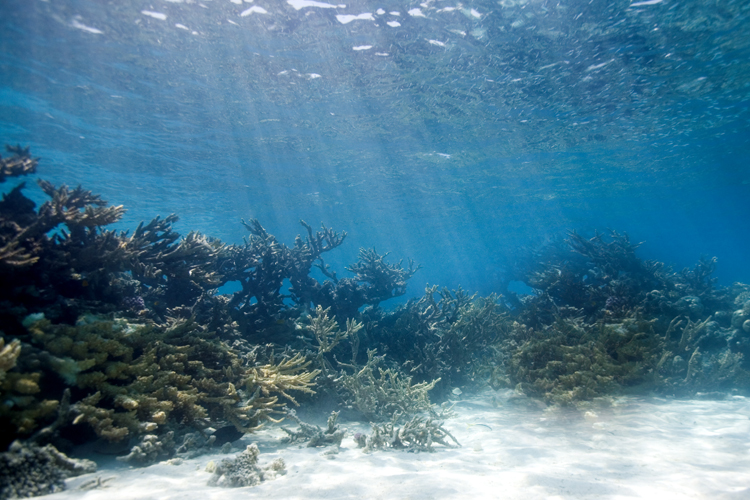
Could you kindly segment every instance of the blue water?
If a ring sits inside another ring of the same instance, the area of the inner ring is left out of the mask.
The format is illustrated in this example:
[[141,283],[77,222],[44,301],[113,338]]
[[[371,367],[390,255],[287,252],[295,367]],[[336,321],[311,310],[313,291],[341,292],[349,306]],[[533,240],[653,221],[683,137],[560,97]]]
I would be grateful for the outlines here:
[[[523,1],[348,2],[345,7],[321,2],[241,1],[122,1],[114,2],[3,0],[0,37],[0,141],[31,146],[32,154],[42,157],[38,176],[56,183],[79,184],[128,209],[118,228],[134,228],[139,221],[175,213],[182,218],[175,228],[184,234],[194,229],[236,244],[246,233],[239,219],[258,218],[267,230],[289,245],[301,230],[299,219],[348,232],[347,242],[325,259],[342,277],[361,247],[373,247],[395,260],[412,258],[423,267],[410,282],[408,296],[420,296],[426,283],[487,293],[501,291],[523,247],[540,244],[573,229],[585,234],[613,228],[643,242],[640,257],[664,261],[678,269],[695,264],[701,255],[717,256],[720,283],[750,282],[748,213],[750,206],[750,9],[745,2]],[[30,194],[41,201],[41,192],[29,182]]]

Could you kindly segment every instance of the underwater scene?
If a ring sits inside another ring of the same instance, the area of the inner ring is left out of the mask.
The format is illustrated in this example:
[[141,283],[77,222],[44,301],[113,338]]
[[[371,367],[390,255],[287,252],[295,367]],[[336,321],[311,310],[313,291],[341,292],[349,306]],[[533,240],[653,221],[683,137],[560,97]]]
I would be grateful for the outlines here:
[[742,0],[408,0],[0,0],[0,488],[0,500],[33,497],[98,500],[167,499],[749,499],[750,485],[750,4]]

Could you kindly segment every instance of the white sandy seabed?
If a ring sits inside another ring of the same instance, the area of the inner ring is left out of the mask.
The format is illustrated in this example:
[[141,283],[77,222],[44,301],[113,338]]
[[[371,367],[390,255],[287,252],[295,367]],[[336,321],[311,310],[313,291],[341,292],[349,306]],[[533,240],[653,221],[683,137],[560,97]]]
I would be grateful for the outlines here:
[[[725,499],[750,500],[750,399],[736,396],[720,401],[618,398],[610,408],[595,407],[585,411],[554,411],[522,408],[505,402],[496,406],[497,394],[486,393],[463,399],[454,408],[456,415],[443,425],[460,441],[462,448],[447,449],[437,445],[435,453],[409,453],[402,451],[377,451],[367,455],[357,448],[352,437],[355,432],[369,432],[369,426],[357,423],[338,422],[349,430],[339,453],[331,458],[322,455],[323,449],[281,444],[284,433],[277,427],[268,427],[235,443],[236,452],[255,441],[261,450],[260,467],[281,456],[288,467],[286,475],[254,487],[226,488],[206,486],[212,474],[205,472],[207,462],[231,458],[235,453],[206,455],[174,465],[164,462],[143,468],[102,468],[96,473],[68,480],[68,490],[44,498],[100,500],[138,499],[163,500],[262,499],[266,500],[321,499],[631,499]],[[80,486],[100,477],[102,486],[93,490],[81,491]],[[323,418],[313,423],[324,426]]]

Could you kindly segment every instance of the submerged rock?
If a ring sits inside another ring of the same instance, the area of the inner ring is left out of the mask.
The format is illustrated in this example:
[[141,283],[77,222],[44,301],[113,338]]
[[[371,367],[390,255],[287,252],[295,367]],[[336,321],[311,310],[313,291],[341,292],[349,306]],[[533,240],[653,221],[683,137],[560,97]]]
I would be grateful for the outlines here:
[[40,496],[65,490],[65,479],[96,471],[96,464],[92,461],[83,459],[79,460],[70,458],[51,445],[42,447],[32,444],[24,444],[19,441],[14,441],[8,451],[0,454],[0,500]]

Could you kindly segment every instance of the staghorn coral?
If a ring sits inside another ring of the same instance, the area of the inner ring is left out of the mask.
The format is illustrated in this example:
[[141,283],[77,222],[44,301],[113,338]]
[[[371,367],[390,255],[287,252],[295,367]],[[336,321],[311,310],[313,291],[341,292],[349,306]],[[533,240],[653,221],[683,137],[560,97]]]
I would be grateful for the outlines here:
[[[499,351],[512,354],[501,363],[510,382],[527,395],[541,398],[550,403],[566,405],[608,394],[649,390],[669,394],[692,395],[700,391],[713,391],[746,385],[749,373],[740,366],[744,356],[724,348],[719,350],[706,339],[714,338],[710,318],[697,324],[689,320],[686,324],[676,316],[664,334],[655,328],[656,320],[647,321],[638,314],[615,323],[599,322],[590,326],[580,319],[561,318],[544,331],[534,332],[520,345],[512,347],[508,341]],[[711,349],[704,355],[701,346],[707,346]],[[494,373],[494,378],[501,378],[500,373]]]
[[[289,298],[295,307],[306,309],[312,304],[320,305],[325,309],[331,309],[334,316],[350,318],[356,316],[358,309],[367,304],[375,305],[384,300],[401,295],[405,292],[406,282],[417,270],[411,262],[408,269],[403,269],[400,264],[388,265],[376,252],[361,250],[360,261],[348,268],[357,277],[339,279],[323,259],[323,254],[336,248],[342,244],[346,236],[346,232],[338,233],[323,225],[316,233],[306,222],[300,221],[307,233],[307,238],[297,236],[293,247],[287,247],[266,231],[256,219],[243,223],[251,234],[244,245],[228,245],[219,259],[219,267],[226,280],[240,283],[241,290],[233,294],[228,306],[242,330],[265,330],[287,317],[295,311],[284,303],[281,288],[286,279],[289,283]],[[309,274],[314,265],[329,279],[320,283]]]
[[[304,231],[290,247],[281,243],[254,219],[243,223],[250,234],[243,245],[231,245],[195,232],[182,236],[174,231],[175,214],[139,225],[132,235],[103,229],[122,215],[122,207],[109,207],[100,197],[80,187],[73,189],[40,181],[39,185],[48,200],[37,209],[19,184],[0,200],[0,281],[0,311],[5,339],[0,351],[1,423],[16,435],[29,435],[63,409],[63,388],[72,389],[74,421],[92,426],[99,435],[112,440],[144,436],[165,437],[166,428],[229,422],[242,431],[251,431],[281,411],[282,397],[296,404],[294,390],[310,395],[319,369],[326,389],[346,404],[380,419],[429,407],[428,391],[445,396],[454,387],[490,380],[494,386],[512,384],[548,401],[571,402],[605,393],[649,389],[672,394],[747,386],[747,370],[750,366],[750,306],[746,305],[749,286],[737,284],[727,291],[715,286],[716,259],[702,259],[694,268],[675,273],[659,262],[641,261],[627,235],[616,233],[585,238],[571,231],[566,243],[543,253],[529,253],[532,264],[509,274],[535,288],[534,295],[478,297],[462,290],[428,288],[424,296],[389,314],[378,308],[380,302],[402,294],[419,266],[391,264],[374,250],[360,250],[358,262],[346,268],[354,277],[339,279],[322,257],[342,244],[347,236],[323,225],[316,231],[302,220]],[[27,149],[11,148],[14,158],[2,159],[3,176],[29,174],[37,168]],[[278,362],[271,357],[255,362],[260,339],[286,349]],[[241,288],[232,295],[216,295],[213,291],[232,281]],[[24,325],[23,317],[42,311],[49,321]],[[357,363],[360,341],[369,353],[365,366]],[[346,347],[351,347],[352,363],[337,363]],[[86,314],[115,313],[136,319],[126,320]],[[314,266],[328,279],[321,282],[310,275]],[[375,348],[388,353],[390,364],[376,354]],[[306,359],[293,345],[312,354]]]
[[319,304],[309,319],[309,325],[306,326],[307,331],[311,333],[315,343],[312,344],[317,351],[316,356],[316,363],[322,373],[327,377],[332,376],[335,371],[331,363],[325,356],[332,352],[339,344],[343,339],[349,339],[352,349],[352,358],[355,363],[357,354],[359,341],[358,332],[363,328],[363,324],[352,319],[347,319],[345,331],[340,330],[338,323],[335,319],[328,316],[330,308],[324,309]]
[[415,415],[401,427],[396,427],[396,417],[391,422],[381,425],[372,424],[373,432],[370,436],[360,435],[356,436],[355,440],[360,448],[366,453],[370,453],[376,450],[385,450],[392,449],[413,452],[434,452],[433,444],[439,444],[448,448],[460,447],[459,443],[453,435],[443,427],[442,422]]
[[539,397],[550,403],[570,404],[576,401],[588,399],[612,392],[616,388],[615,374],[622,374],[615,362],[601,345],[587,338],[589,332],[580,320],[561,319],[545,332],[536,334],[516,349],[508,363],[508,372],[511,382],[517,385],[517,389],[529,396]]
[[345,368],[352,370],[351,375],[343,371],[337,381],[341,388],[345,405],[350,408],[355,408],[371,421],[378,421],[389,420],[395,415],[412,415],[419,412],[429,410],[431,406],[428,393],[440,380],[412,384],[412,377],[407,376],[392,368],[384,369],[378,366],[384,359],[386,355],[376,356],[376,349],[367,350],[368,360],[362,368],[353,364],[339,363]]
[[[2,248],[14,248],[13,254],[17,260],[23,251],[25,256],[22,262],[15,260],[2,260],[4,264],[18,268],[27,267],[36,263],[45,252],[50,250],[56,243],[70,237],[74,233],[85,234],[85,230],[110,224],[120,219],[125,211],[121,206],[110,207],[97,195],[78,187],[71,191],[66,185],[55,187],[47,181],[39,180],[38,183],[42,190],[51,200],[44,202],[35,213],[34,204],[21,194],[24,184],[18,186],[4,197],[0,211],[1,240]],[[56,235],[51,238],[46,235],[62,224],[68,229],[62,236]]]
[[331,445],[338,449],[347,431],[338,427],[337,422],[339,412],[332,412],[327,421],[327,427],[325,431],[316,425],[308,424],[300,420],[296,415],[295,410],[290,410],[286,415],[299,425],[299,431],[293,431],[281,426],[281,429],[289,435],[285,439],[286,442],[293,443],[305,440],[307,441],[307,447],[314,447]]
[[[274,413],[282,413],[278,409],[284,406],[273,393],[281,394],[295,405],[299,404],[287,391],[296,390],[309,394],[316,394],[311,388],[314,384],[313,380],[319,373],[318,369],[311,372],[304,371],[312,363],[304,358],[301,354],[297,354],[273,365],[273,354],[271,354],[271,362],[265,365],[251,367],[243,372],[243,383],[250,398],[239,406],[232,406],[225,413],[225,418],[235,425],[237,429],[243,432],[251,432],[261,427],[263,421],[268,420],[279,422],[281,420],[274,420],[270,415]],[[229,390],[233,391],[235,386],[231,385]]]
[[315,300],[320,293],[322,285],[309,275],[314,262],[318,261],[320,266],[325,268],[321,254],[332,250],[343,243],[347,233],[339,234],[323,225],[320,231],[313,233],[312,228],[301,220],[309,236],[304,240],[298,235],[292,248],[287,247],[266,231],[256,219],[252,219],[248,222],[241,221],[251,234],[245,241],[245,245],[229,245],[220,258],[219,266],[228,281],[237,281],[241,286],[241,290],[233,294],[229,304],[230,310],[234,311],[234,318],[244,330],[264,328],[283,318],[283,313],[286,309],[281,292],[282,285],[285,279],[290,282],[290,299],[297,304],[307,304],[321,301]]
[[381,326],[374,335],[400,366],[418,381],[441,380],[435,386],[435,394],[446,395],[454,387],[470,384],[485,377],[490,360],[486,359],[491,347],[506,330],[508,314],[506,309],[500,302],[500,296],[493,295],[477,298],[476,294],[470,295],[460,288],[452,291],[434,286],[426,289],[423,297],[408,304],[389,316],[382,315],[375,318]]
[[219,259],[227,247],[220,240],[206,236],[196,232],[190,232],[183,238],[171,228],[179,219],[174,213],[163,219],[156,217],[147,224],[141,223],[129,237],[125,232],[120,237],[125,252],[126,268],[132,272],[134,278],[148,287],[144,294],[151,304],[157,303],[159,310],[164,311],[168,307],[175,307],[185,305],[192,306],[201,295],[224,284],[223,276],[219,270]]
[[306,360],[302,354],[298,353],[292,357],[276,364],[270,363],[262,366],[248,368],[244,382],[249,391],[254,388],[258,388],[264,396],[268,396],[272,393],[279,393],[294,404],[298,404],[294,398],[286,392],[290,390],[295,390],[310,394],[316,393],[310,387],[315,383],[311,382],[321,371],[304,372],[312,362]]
[[[43,179],[36,182],[48,199],[37,208],[35,203],[23,194],[25,184],[21,183],[4,196],[0,204],[0,281],[9,285],[0,289],[0,313],[5,317],[4,330],[8,335],[22,335],[21,319],[28,313],[43,311],[49,316],[77,315],[76,306],[66,300],[70,298],[80,298],[93,304],[105,301],[118,301],[113,273],[124,270],[122,264],[123,250],[116,234],[100,228],[120,219],[124,212],[122,206],[110,206],[98,196],[80,187],[70,189],[64,185],[57,188]],[[36,168],[36,160],[31,160],[27,150],[17,151],[17,162],[26,163],[30,172]]]
[[[331,307],[335,315],[346,312],[346,317],[353,317],[359,308],[403,293],[406,281],[416,270],[411,264],[408,270],[387,263],[373,251],[362,254],[364,260],[352,266],[358,277],[339,281],[321,257],[342,244],[347,236],[322,225],[318,232],[302,220],[307,236],[298,236],[291,247],[281,244],[254,219],[242,223],[251,233],[243,245],[227,245],[215,239],[192,231],[183,237],[172,229],[178,216],[159,217],[139,225],[133,233],[104,230],[106,226],[120,219],[125,210],[120,206],[109,206],[101,197],[79,187],[73,189],[39,180],[38,185],[49,199],[39,207],[22,193],[24,184],[17,186],[0,200],[0,280],[14,285],[0,289],[0,313],[13,318],[5,332],[14,335],[24,335],[20,324],[25,314],[43,311],[54,322],[74,322],[77,316],[88,312],[109,313],[121,310],[129,316],[164,322],[170,317],[188,318],[194,316],[213,330],[250,337],[283,340],[292,336],[294,318],[313,303]],[[9,175],[32,172],[36,167],[36,160],[31,160],[26,149],[12,148],[17,156],[2,161]],[[238,283],[241,289],[228,297],[215,296],[214,291],[230,282]],[[310,275],[314,265],[331,279],[321,283]],[[288,296],[282,293],[282,285],[289,282]],[[24,173],[15,166],[26,165]]]
[[108,225],[119,220],[126,210],[121,206],[107,207],[107,202],[101,199],[100,195],[95,195],[79,186],[72,190],[64,185],[57,187],[46,181],[40,179],[38,183],[42,191],[51,199],[40,206],[38,213],[40,220],[38,224],[27,229],[21,236],[26,237],[34,237],[41,233],[45,233],[63,223],[72,231],[82,228],[90,228]]
[[746,386],[750,364],[745,357],[750,351],[742,323],[743,313],[730,313],[733,302],[745,289],[740,284],[728,289],[716,288],[712,274],[717,260],[704,258],[692,269],[674,273],[662,263],[637,259],[636,248],[626,236],[612,231],[608,237],[597,233],[588,240],[571,231],[566,244],[574,254],[571,259],[551,253],[546,261],[536,267],[530,266],[525,276],[514,275],[535,289],[535,294],[511,301],[514,309],[510,311],[514,327],[504,330],[493,350],[497,359],[490,371],[492,386],[513,385],[527,394],[553,402],[567,404],[605,394],[648,390],[670,394],[689,395],[701,391],[714,391]]
[[364,284],[363,294],[365,303],[374,306],[385,300],[403,295],[406,291],[406,282],[422,267],[409,260],[409,269],[404,269],[400,262],[396,264],[388,264],[384,261],[388,254],[380,255],[374,249],[359,249],[359,261],[346,269],[355,274],[354,281]]
[[332,351],[338,344],[341,340],[352,337],[361,329],[363,325],[355,320],[347,319],[347,330],[341,331],[336,320],[328,316],[330,308],[324,309],[319,304],[314,312],[314,316],[310,316],[310,323],[307,327],[309,331],[313,334],[318,346],[318,355],[321,356]]

